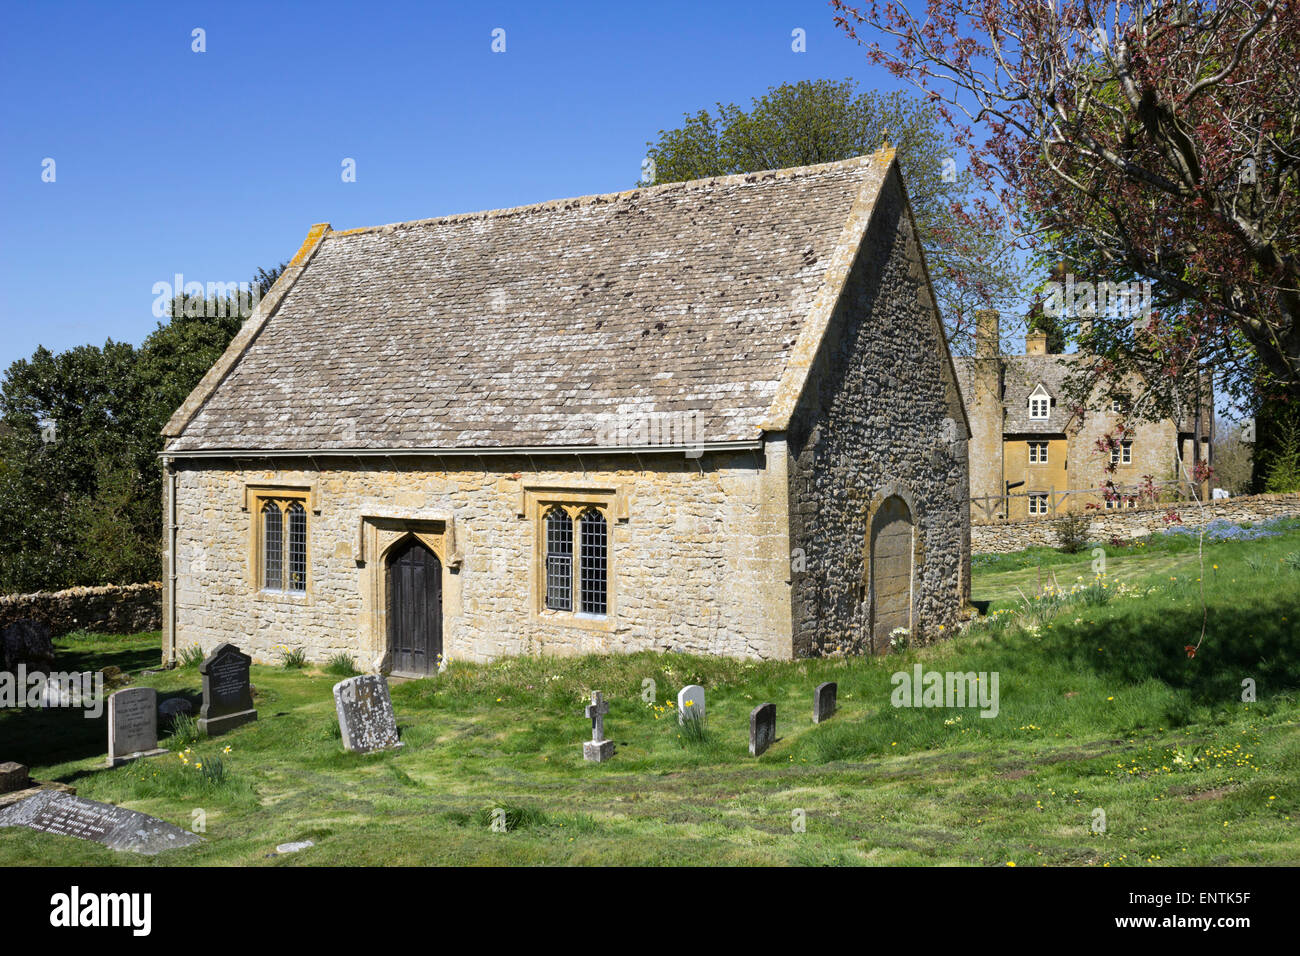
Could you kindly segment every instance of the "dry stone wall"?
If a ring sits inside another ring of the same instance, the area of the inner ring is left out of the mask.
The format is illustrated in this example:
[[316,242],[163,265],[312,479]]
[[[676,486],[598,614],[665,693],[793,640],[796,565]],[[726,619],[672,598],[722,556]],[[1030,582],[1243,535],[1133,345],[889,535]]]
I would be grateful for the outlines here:
[[[1172,509],[1186,526],[1193,527],[1218,519],[1236,522],[1257,522],[1274,517],[1300,515],[1300,493],[1246,496],[1240,498],[1211,500],[1200,507],[1192,500],[1124,510],[1081,512],[1089,519],[1088,540],[1107,541],[1113,538],[1132,540],[1163,531],[1171,525],[1165,518]],[[976,525],[971,528],[973,553],[1009,553],[1036,546],[1057,547],[1059,543],[1053,519],[1041,518],[1011,523]]]
[[161,583],[80,587],[57,591],[0,596],[0,628],[20,620],[33,620],[43,623],[56,636],[79,630],[112,633],[131,633],[160,630],[161,626]]

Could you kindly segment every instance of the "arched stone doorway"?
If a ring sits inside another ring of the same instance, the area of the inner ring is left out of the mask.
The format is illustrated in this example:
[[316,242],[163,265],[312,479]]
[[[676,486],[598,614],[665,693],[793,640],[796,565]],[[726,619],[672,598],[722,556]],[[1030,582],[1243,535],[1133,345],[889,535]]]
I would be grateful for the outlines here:
[[388,606],[387,611],[388,647],[394,674],[425,675],[437,669],[442,653],[442,566],[438,556],[417,537],[412,535],[397,544],[389,553],[386,566]]
[[884,499],[874,513],[871,522],[868,576],[870,591],[872,649],[874,653],[888,652],[890,632],[899,627],[911,629],[912,620],[915,545],[914,538],[915,530],[911,509],[901,496],[892,495]]

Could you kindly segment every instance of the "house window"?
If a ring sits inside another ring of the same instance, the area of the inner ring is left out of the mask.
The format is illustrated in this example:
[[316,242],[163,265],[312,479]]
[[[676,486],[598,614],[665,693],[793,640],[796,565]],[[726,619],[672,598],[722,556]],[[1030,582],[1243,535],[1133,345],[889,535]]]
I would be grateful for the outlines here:
[[257,536],[254,553],[259,566],[255,578],[262,590],[303,594],[307,589],[308,573],[308,522],[304,496],[277,496],[257,496]]
[[1106,498],[1105,506],[1107,510],[1130,509],[1134,509],[1137,505],[1137,500],[1135,495],[1116,495],[1118,496]]
[[1048,512],[1048,495],[1045,493],[1031,493],[1029,496],[1029,514],[1034,515],[1046,515]]
[[1050,414],[1051,401],[1050,397],[1044,396],[1034,396],[1030,398],[1029,406],[1030,408],[1030,418],[1037,420],[1045,420],[1049,418]]
[[1119,446],[1111,448],[1111,457],[1110,459],[1112,464],[1132,464],[1132,441],[1122,441]]
[[559,506],[551,508],[546,517],[546,607],[553,610],[572,611],[572,596],[573,576],[572,572],[573,532],[571,519]]
[[580,604],[583,614],[605,615],[607,607],[607,526],[604,518],[596,508],[588,508],[580,517]]
[[1044,442],[1032,441],[1028,443],[1029,464],[1048,464],[1048,442]]

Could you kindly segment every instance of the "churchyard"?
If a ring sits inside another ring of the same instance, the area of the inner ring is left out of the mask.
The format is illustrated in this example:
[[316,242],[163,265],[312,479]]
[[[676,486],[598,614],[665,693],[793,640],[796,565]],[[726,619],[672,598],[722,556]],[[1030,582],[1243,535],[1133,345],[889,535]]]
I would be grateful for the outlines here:
[[[167,750],[108,767],[106,713],[93,720],[70,708],[0,710],[0,759],[26,764],[33,779],[75,788],[78,797],[157,817],[174,847],[155,857],[14,825],[0,829],[0,864],[203,865],[608,864],[913,864],[1142,866],[1300,863],[1300,521],[1274,522],[1267,537],[1206,543],[1202,565],[1194,536],[1156,536],[1137,544],[1069,555],[1045,550],[975,559],[973,598],[990,602],[987,616],[951,640],[878,657],[759,662],[649,652],[611,657],[505,659],[489,664],[459,663],[430,679],[390,683],[391,705],[378,687],[314,665],[251,665],[252,708],[245,706],[239,658],[223,657],[207,668],[230,696],[203,716],[199,663],[158,672],[158,634],[110,637],[73,634],[56,641],[59,670],[82,673],[117,666],[174,712],[190,701],[191,715],[159,718],[159,740],[126,736],[133,751]],[[998,691],[993,706],[896,706],[899,687],[919,672],[973,672]],[[768,703],[775,709],[775,734],[751,755],[751,719]],[[395,719],[400,740],[338,724],[347,724]],[[1202,585],[1208,610],[1206,638],[1199,647]],[[592,747],[594,725],[612,747]],[[198,719],[219,733],[204,737]]]

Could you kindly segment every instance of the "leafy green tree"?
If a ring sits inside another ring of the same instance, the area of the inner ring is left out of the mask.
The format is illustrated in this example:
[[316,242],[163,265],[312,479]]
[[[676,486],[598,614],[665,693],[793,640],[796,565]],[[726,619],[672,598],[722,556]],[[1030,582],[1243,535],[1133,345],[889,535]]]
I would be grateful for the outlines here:
[[[109,340],[102,347],[81,346],[56,354],[39,347],[30,359],[14,361],[0,383],[0,541],[0,591],[9,592],[159,579],[162,530],[161,427],[227,347],[244,320],[231,302],[208,301],[201,310],[173,307],[171,319],[157,327],[139,348]],[[263,296],[283,269],[283,264],[268,272],[260,269],[253,281]]]
[[957,168],[958,146],[948,137],[937,115],[919,100],[900,93],[858,92],[855,81],[820,80],[783,84],[754,99],[749,109],[718,102],[715,113],[704,110],[685,115],[682,127],[662,131],[648,150],[654,184],[838,161],[876,151],[887,144],[895,147],[951,346],[957,351],[969,351],[973,343],[974,313],[979,308],[1005,308],[1019,292],[1020,277],[1004,241],[974,193],[972,173]]

